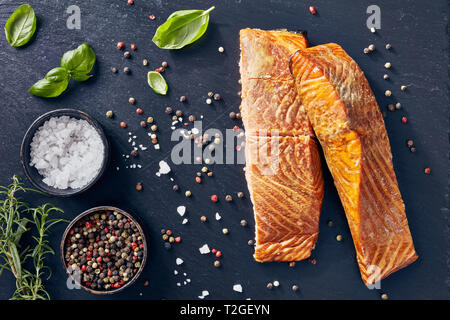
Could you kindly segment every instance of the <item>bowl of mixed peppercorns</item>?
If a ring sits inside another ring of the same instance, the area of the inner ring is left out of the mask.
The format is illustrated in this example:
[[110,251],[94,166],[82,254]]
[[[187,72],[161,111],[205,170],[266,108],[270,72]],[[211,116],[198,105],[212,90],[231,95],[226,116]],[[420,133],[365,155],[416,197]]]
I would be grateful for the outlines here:
[[147,246],[144,233],[141,227],[131,215],[120,209],[113,207],[95,207],[82,213],[71,222],[64,233],[61,245],[61,256],[67,272],[75,284],[79,285],[84,289],[95,294],[113,294],[131,285],[140,275],[145,265],[147,253]]

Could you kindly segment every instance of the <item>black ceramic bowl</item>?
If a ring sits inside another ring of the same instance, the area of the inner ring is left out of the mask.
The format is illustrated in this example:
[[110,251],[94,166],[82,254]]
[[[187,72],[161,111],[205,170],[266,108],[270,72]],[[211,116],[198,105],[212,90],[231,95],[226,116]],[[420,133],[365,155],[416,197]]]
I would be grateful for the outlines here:
[[[36,188],[45,193],[63,197],[72,196],[83,192],[87,190],[99,180],[108,166],[110,149],[105,133],[99,123],[94,119],[83,111],[71,109],[57,109],[44,114],[34,121],[27,131],[23,139],[21,146],[21,160],[25,174],[29,180]],[[46,121],[53,117],[58,117],[61,116],[69,116],[73,118],[85,120],[96,129],[100,136],[104,145],[104,159],[100,170],[94,179],[82,188],[74,189],[70,188],[64,189],[58,189],[49,186],[43,182],[43,178],[36,168],[30,165],[30,153],[31,147],[30,145],[37,129],[43,125],[45,121]]]
[[[95,207],[85,211],[76,217],[67,227],[63,235],[60,246],[60,250],[61,260],[64,267],[69,277],[77,284],[82,288],[87,291],[94,294],[101,295],[108,295],[116,293],[121,291],[130,286],[135,282],[142,272],[145,266],[147,259],[147,254],[148,250],[147,245],[145,234],[142,228],[138,222],[134,219],[132,215],[116,207],[104,206],[99,207]],[[143,256],[140,268],[138,270],[131,280],[121,287],[116,289],[108,290],[94,290],[85,286],[76,279],[70,271],[69,271],[64,258],[65,256],[66,240],[69,236],[70,230],[74,227],[77,222],[87,216],[95,214],[103,211],[114,211],[119,213],[131,220],[136,226],[142,238],[143,248]]]

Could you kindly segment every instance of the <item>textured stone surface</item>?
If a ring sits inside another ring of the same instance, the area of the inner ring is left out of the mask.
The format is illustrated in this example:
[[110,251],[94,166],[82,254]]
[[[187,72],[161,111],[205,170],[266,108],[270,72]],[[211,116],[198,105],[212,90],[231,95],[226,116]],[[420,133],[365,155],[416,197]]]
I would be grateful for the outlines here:
[[[366,9],[373,1],[315,1],[318,15],[311,15],[304,1],[259,0],[183,1],[136,1],[134,6],[127,5],[125,0],[105,1],[29,1],[39,18],[36,36],[26,47],[17,49],[8,45],[4,33],[0,31],[0,94],[1,98],[0,135],[0,185],[6,185],[14,172],[23,176],[19,154],[21,140],[28,126],[42,113],[61,107],[78,108],[87,112],[102,124],[112,145],[112,162],[104,178],[85,194],[68,199],[30,196],[33,205],[49,201],[65,209],[65,217],[71,219],[84,210],[97,205],[115,205],[141,218],[149,240],[149,260],[146,268],[135,286],[109,298],[161,299],[197,298],[204,289],[209,291],[208,299],[220,298],[285,299],[359,298],[378,299],[380,291],[366,289],[361,280],[347,223],[329,173],[325,170],[325,196],[320,225],[320,233],[314,256],[318,263],[302,262],[290,269],[287,264],[259,264],[253,261],[252,250],[246,242],[253,237],[253,217],[241,165],[212,167],[215,177],[204,179],[202,184],[195,184],[194,177],[200,166],[171,166],[174,179],[182,191],[174,193],[168,176],[157,177],[158,163],[165,158],[170,164],[170,119],[164,112],[166,107],[180,108],[187,114],[204,115],[204,127],[231,128],[236,124],[227,115],[239,107],[238,62],[239,57],[238,30],[243,27],[307,29],[311,45],[336,41],[359,63],[371,84],[381,108],[387,112],[386,125],[392,148],[395,166],[419,260],[383,281],[382,288],[392,299],[413,298],[449,298],[448,239],[447,181],[448,173],[448,51],[448,9],[446,1],[376,1],[381,8],[381,29],[373,35],[366,27]],[[87,40],[98,55],[93,78],[85,83],[71,83],[68,91],[57,99],[41,99],[27,93],[28,88],[59,62],[60,55]],[[205,9],[214,4],[217,8],[211,14],[211,24],[205,36],[195,44],[178,51],[160,51],[151,41],[154,31],[175,10],[196,8]],[[54,274],[47,287],[54,299],[103,299],[79,290],[67,290],[66,277],[58,255],[49,258]],[[146,72],[160,66],[161,61],[168,61],[169,67],[164,75],[170,85],[167,97],[157,96],[147,85]],[[144,165],[142,169],[126,170],[122,154],[129,154],[128,131],[133,131],[149,149],[141,152],[138,161]],[[159,127],[160,151],[154,150],[144,129],[138,123],[144,117],[153,116]],[[80,5],[82,18],[81,30],[67,30],[65,10],[72,4]],[[169,251],[165,251],[159,232],[161,228],[172,229],[184,239]],[[199,255],[198,248],[205,244],[223,251],[222,268],[214,268],[212,255]],[[0,1],[0,24],[3,28],[8,17],[20,3],[16,1]],[[15,285],[6,271],[0,278],[0,299],[9,298]],[[127,61],[115,47],[118,41],[137,44],[137,49]],[[206,106],[205,101],[208,91],[219,92],[224,100]],[[244,190],[248,198],[224,202],[224,195]],[[51,244],[57,249],[64,227],[59,225],[51,236]],[[189,223],[183,226],[175,208],[186,205]],[[391,81],[382,80],[386,60],[392,62]],[[389,112],[385,106],[398,101],[402,102],[403,110]],[[418,151],[413,154],[407,150],[406,139],[414,139]],[[362,50],[373,42],[377,48],[373,54],[364,55]],[[266,284],[277,279],[281,286],[271,291],[265,289]],[[243,294],[232,290],[235,283],[243,284]],[[143,181],[144,189],[139,193],[134,189],[137,181]],[[222,200],[216,204],[208,200],[214,192]],[[184,271],[192,283],[179,287],[175,284],[185,281]],[[115,112],[115,119],[105,118],[105,112],[110,109]],[[177,101],[181,95],[187,95],[188,103],[183,105]],[[238,222],[245,217],[250,227],[242,228]],[[133,72],[128,76],[120,71],[127,65]],[[119,128],[120,120],[130,124],[127,130]],[[134,112],[138,106],[145,110],[142,117]],[[386,88],[394,93],[389,99],[383,95]],[[127,103],[130,96],[136,97],[136,106]],[[192,198],[184,198],[186,188],[193,192]],[[423,175],[424,167],[431,167],[431,175]],[[176,257],[184,259],[183,265],[176,267]],[[223,216],[219,222],[213,218],[217,211]],[[392,43],[392,51],[384,50],[385,43]],[[343,242],[335,241],[336,234],[343,234]],[[207,216],[209,223],[200,223],[201,215]],[[294,283],[301,289],[295,293],[290,289]],[[220,230],[228,227],[231,233],[225,236]],[[402,116],[409,117],[406,126],[400,120]],[[335,221],[332,229],[326,225],[329,219]],[[148,59],[149,67],[141,66],[144,58]],[[113,74],[110,67],[118,67],[119,73]],[[222,55],[217,50],[221,45],[226,49]],[[401,84],[409,87],[404,93],[400,89]],[[157,19],[150,21],[148,14],[154,14]],[[150,286],[144,287],[144,280],[149,280]]]

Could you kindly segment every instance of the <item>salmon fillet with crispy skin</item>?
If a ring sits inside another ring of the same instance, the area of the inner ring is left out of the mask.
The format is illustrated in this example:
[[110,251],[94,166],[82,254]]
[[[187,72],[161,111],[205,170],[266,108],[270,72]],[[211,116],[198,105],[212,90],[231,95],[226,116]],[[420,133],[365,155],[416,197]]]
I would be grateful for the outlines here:
[[337,44],[326,44],[298,51],[291,59],[291,70],[295,78],[297,89],[317,137],[324,151],[327,164],[331,172],[348,220],[356,251],[362,278],[365,284],[371,284],[408,265],[417,259],[405,212],[405,208],[401,196],[393,168],[392,155],[388,137],[380,110],[367,80],[356,62]]
[[289,70],[289,58],[296,50],[306,47],[307,41],[303,35],[280,30],[276,31],[266,31],[254,29],[245,29],[240,31],[241,56],[240,67],[242,86],[242,99],[241,112],[246,134],[246,163],[245,174],[254,210],[256,226],[256,242],[254,258],[258,262],[281,261],[298,261],[309,257],[317,239],[320,211],[323,198],[323,183],[318,145],[313,138],[314,134],[300,101],[293,78]]

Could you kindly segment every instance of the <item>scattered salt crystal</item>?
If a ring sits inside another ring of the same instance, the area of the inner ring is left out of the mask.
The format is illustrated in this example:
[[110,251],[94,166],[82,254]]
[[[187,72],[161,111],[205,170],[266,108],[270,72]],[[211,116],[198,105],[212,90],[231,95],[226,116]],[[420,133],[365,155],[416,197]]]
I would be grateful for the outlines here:
[[277,287],[280,285],[279,281],[275,280],[273,283],[274,286]]
[[182,283],[185,285],[188,283],[185,281]]
[[181,286],[181,282],[180,284],[178,281],[177,286]]
[[206,244],[203,245],[203,246],[199,248],[200,253],[203,254],[208,254],[210,251],[209,246]]
[[203,299],[210,294],[209,293],[207,290],[203,290],[201,296],[198,296],[199,299]]
[[176,264],[179,265],[183,264],[184,261],[180,258],[176,258]]
[[30,145],[30,166],[34,166],[43,177],[43,182],[52,187],[59,189],[66,189],[70,188],[75,189],[82,188],[91,182],[97,175],[100,170],[103,163],[104,145],[99,134],[96,129],[85,120],[72,118],[68,116],[62,116],[60,117],[53,117],[46,121],[42,126],[38,128],[34,136]]
[[182,223],[183,225],[187,223],[188,221],[188,219],[184,218],[186,219],[183,219]]
[[178,273],[178,271],[176,270],[174,270],[174,275],[177,275]]
[[236,284],[233,286],[233,290],[237,292],[242,292],[243,290],[241,285],[240,284]]
[[199,132],[199,130],[198,129],[194,127],[193,129],[192,127],[192,133],[194,134],[198,134]]
[[184,215],[186,211],[186,207],[184,206],[179,206],[178,208],[177,206],[177,211],[180,216],[184,216]]
[[187,273],[183,273],[184,276],[187,276]]
[[221,217],[219,213],[217,212],[216,211],[215,217],[217,221],[221,219]]
[[160,148],[159,144],[155,144],[154,147],[156,150],[159,150]]
[[168,174],[171,170],[171,169],[167,163],[163,160],[162,159],[159,163],[159,173],[162,174]]
[[186,280],[189,284],[191,281],[191,279],[187,278]]

